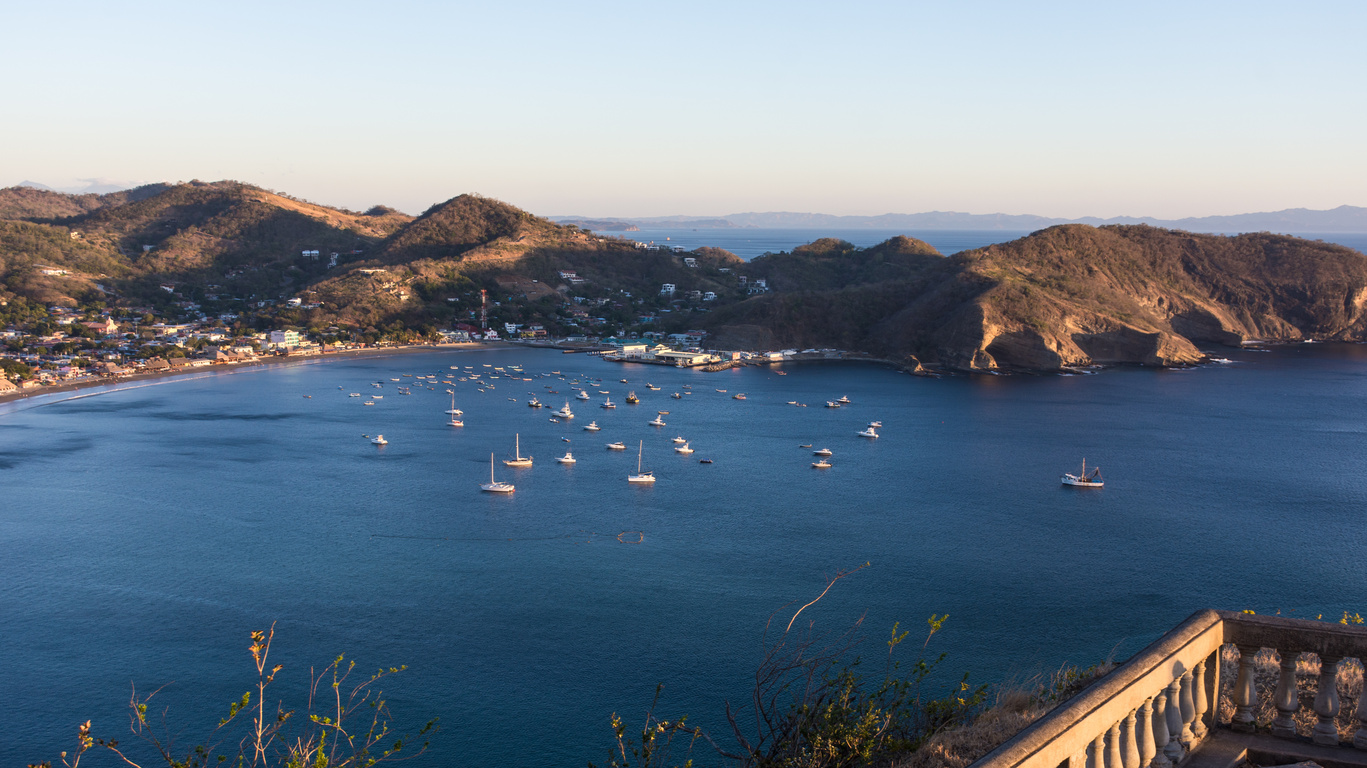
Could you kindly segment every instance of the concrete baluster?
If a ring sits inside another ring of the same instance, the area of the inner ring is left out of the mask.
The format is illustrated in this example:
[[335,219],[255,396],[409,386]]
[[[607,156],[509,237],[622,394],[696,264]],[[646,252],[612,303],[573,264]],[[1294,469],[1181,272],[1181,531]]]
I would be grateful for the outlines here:
[[1182,720],[1180,710],[1180,697],[1181,681],[1180,676],[1170,683],[1167,693],[1166,722],[1169,739],[1165,752],[1173,766],[1180,763],[1186,753],[1179,737],[1182,730]]
[[1361,750],[1367,750],[1367,659],[1360,657],[1359,661],[1364,668],[1364,686],[1359,698],[1359,705],[1357,715],[1357,727],[1353,742],[1354,746]]
[[1121,722],[1118,721],[1110,727],[1107,736],[1106,768],[1123,768],[1123,757],[1120,744],[1121,736],[1120,732]]
[[1067,763],[1067,768],[1088,768],[1086,749],[1084,748],[1070,757]]
[[1123,768],[1139,768],[1140,758],[1141,758],[1136,731],[1137,721],[1137,711],[1133,710],[1126,716],[1123,724],[1122,763]]
[[1088,752],[1087,768],[1106,768],[1104,755],[1105,749],[1105,733],[1098,735],[1090,745]]
[[1197,740],[1202,740],[1206,737],[1208,729],[1204,722],[1204,716],[1208,709],[1206,670],[1205,660],[1197,663],[1193,675],[1194,688],[1193,693],[1194,717],[1192,725],[1194,735]]
[[1167,720],[1166,709],[1167,696],[1165,692],[1161,692],[1153,699],[1154,703],[1152,719],[1152,727],[1156,752],[1150,768],[1170,768],[1174,765],[1167,753],[1167,748],[1170,740]]
[[1148,698],[1138,710],[1137,731],[1140,768],[1151,768],[1152,762],[1156,752],[1153,736],[1154,727],[1153,720],[1152,698]]
[[1314,703],[1314,710],[1318,717],[1318,721],[1312,732],[1312,742],[1324,745],[1338,745],[1339,739],[1336,718],[1340,710],[1340,702],[1337,690],[1337,673],[1339,658],[1321,655],[1321,669],[1318,685],[1318,690]]
[[1299,653],[1281,650],[1280,672],[1274,700],[1278,713],[1272,724],[1271,730],[1273,735],[1281,737],[1293,737],[1297,736],[1295,716],[1299,708],[1299,698],[1296,672]]
[[1182,727],[1179,738],[1183,746],[1189,753],[1192,749],[1195,741],[1195,735],[1192,728],[1192,724],[1195,718],[1195,709],[1192,690],[1194,683],[1192,674],[1189,669],[1180,679],[1180,712]]
[[1255,658],[1258,648],[1240,645],[1238,649],[1240,653],[1239,668],[1232,695],[1236,710],[1232,718],[1231,727],[1235,731],[1253,732],[1256,727],[1254,709],[1257,703],[1257,695],[1254,682],[1255,676]]

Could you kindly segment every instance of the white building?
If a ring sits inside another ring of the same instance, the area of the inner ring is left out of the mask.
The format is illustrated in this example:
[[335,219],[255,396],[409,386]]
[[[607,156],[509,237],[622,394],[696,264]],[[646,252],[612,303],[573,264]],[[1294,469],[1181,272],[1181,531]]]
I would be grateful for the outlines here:
[[662,285],[660,291],[660,295],[665,296],[673,296],[676,290],[675,284],[669,284],[667,283]]
[[300,335],[297,331],[288,330],[282,331],[278,330],[270,331],[269,338],[269,344],[277,348],[282,347],[287,349],[299,346],[301,340]]

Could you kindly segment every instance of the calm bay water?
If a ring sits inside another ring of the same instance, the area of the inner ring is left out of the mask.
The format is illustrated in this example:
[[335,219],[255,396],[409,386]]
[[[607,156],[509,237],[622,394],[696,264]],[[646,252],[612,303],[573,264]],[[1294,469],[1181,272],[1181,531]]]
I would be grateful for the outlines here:
[[[1026,235],[1029,231],[991,230],[810,229],[747,228],[727,229],[681,229],[655,229],[613,234],[643,242],[655,242],[662,245],[680,245],[689,250],[706,246],[723,248],[747,260],[768,252],[790,251],[796,247],[826,236],[841,239],[860,247],[869,247],[901,234],[925,241],[945,255],[1017,239]],[[1297,236],[1314,240],[1320,239],[1367,253],[1367,234],[1341,233],[1291,233]]]
[[[872,656],[895,620],[917,632],[931,612],[951,614],[931,649],[949,651],[948,667],[982,681],[1133,652],[1199,607],[1218,607],[1311,616],[1367,609],[1367,347],[1302,345],[1265,351],[1228,351],[1234,363],[1184,371],[1117,369],[1090,376],[919,379],[872,366],[815,364],[709,373],[613,364],[582,356],[530,350],[487,350],[344,360],[215,375],[46,404],[0,405],[0,626],[8,672],[0,683],[0,765],[55,758],[82,720],[119,736],[130,680],[144,690],[175,681],[159,697],[179,725],[213,722],[252,682],[246,632],[276,622],[282,692],[297,697],[311,666],[346,651],[366,668],[407,663],[411,670],[387,688],[394,709],[408,725],[439,715],[444,726],[429,765],[568,766],[605,758],[613,710],[639,721],[658,682],[666,685],[660,712],[720,730],[723,700],[743,700],[767,615],[785,602],[813,598],[834,570],[871,562],[803,616],[838,631],[865,612]],[[467,427],[444,426],[445,386],[400,397],[389,378],[486,364],[603,377],[592,405],[570,400],[579,418],[562,425],[524,404],[530,391],[557,408],[573,390],[559,379],[492,380],[495,390],[456,385]],[[516,432],[535,467],[497,472],[519,489],[510,498],[479,494],[491,453],[510,454]],[[627,486],[636,451],[606,452],[606,441],[645,442],[646,462],[661,478],[652,488]],[[1085,458],[1108,477],[1103,491],[1061,489],[1056,477]],[[834,469],[815,471],[804,442],[832,448]],[[602,411],[600,388],[620,402],[629,387],[645,402]],[[853,434],[874,418],[886,425],[876,442]],[[671,451],[676,433],[699,451],[687,458]],[[568,447],[580,460],[571,468],[551,461]],[[658,409],[671,411],[662,430],[645,425]],[[834,411],[819,405],[843,394],[854,404]],[[361,436],[382,432],[392,443],[379,450]],[[346,393],[385,394],[371,408]],[[669,400],[687,382],[696,394]],[[639,545],[617,539],[639,530]]]

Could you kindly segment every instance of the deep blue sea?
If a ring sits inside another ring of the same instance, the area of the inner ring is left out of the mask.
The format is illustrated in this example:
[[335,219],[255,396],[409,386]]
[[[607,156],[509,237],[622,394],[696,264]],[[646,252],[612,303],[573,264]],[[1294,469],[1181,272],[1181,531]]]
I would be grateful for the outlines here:
[[[961,251],[1014,240],[1030,233],[1023,230],[914,230],[888,229],[780,229],[775,228],[697,229],[679,228],[642,230],[637,232],[605,233],[645,242],[654,242],[661,245],[679,245],[689,250],[705,246],[723,248],[747,260],[768,252],[790,251],[795,247],[825,237],[842,239],[860,247],[868,247],[898,235],[904,235],[922,240],[934,246],[943,254],[950,255]],[[1367,234],[1319,233],[1290,233],[1300,237],[1323,240],[1367,252]]]
[[[665,685],[658,713],[721,731],[723,702],[745,699],[767,617],[778,607],[815,597],[835,570],[871,563],[802,615],[836,632],[866,613],[867,654],[878,657],[894,621],[918,636],[932,612],[951,616],[930,652],[948,651],[946,682],[965,670],[981,683],[1134,652],[1198,608],[1215,607],[1308,616],[1367,610],[1367,346],[1300,345],[1220,352],[1233,362],[1180,371],[1116,369],[1085,376],[917,378],[872,365],[798,364],[712,373],[616,364],[581,355],[515,349],[439,352],[277,366],[0,406],[0,627],[6,671],[0,678],[0,766],[40,761],[71,747],[76,724],[92,717],[98,733],[122,737],[130,684],[153,690],[184,740],[202,733],[253,681],[247,633],[275,622],[280,691],[297,707],[310,668],[346,652],[364,668],[410,665],[386,690],[402,726],[439,716],[443,725],[427,765],[578,766],[607,757],[613,711],[639,723],[658,682]],[[469,380],[455,386],[467,427],[447,427],[445,385],[398,395],[393,376],[452,373],[453,365],[501,376],[482,394]],[[496,472],[518,488],[510,497],[480,494],[491,456],[511,454],[516,434],[534,467]],[[524,403],[532,392],[556,408],[573,392],[566,380],[591,375],[594,404],[569,400],[579,418],[558,425]],[[1061,488],[1057,476],[1086,460],[1107,477],[1101,491]],[[659,480],[653,487],[628,486],[639,440]],[[818,472],[804,443],[832,448],[834,468]],[[600,410],[603,389],[620,403],[630,388],[643,404]],[[854,435],[871,419],[885,424],[878,441]],[[485,366],[524,365],[528,382]],[[689,458],[671,451],[675,434],[698,450]],[[580,459],[573,467],[552,462],[568,448]],[[634,450],[609,453],[603,444],[619,438]],[[837,410],[820,405],[844,394],[853,404]],[[347,393],[384,394],[373,407]],[[362,436],[379,433],[391,442],[379,449]],[[664,429],[645,423],[666,409]]]

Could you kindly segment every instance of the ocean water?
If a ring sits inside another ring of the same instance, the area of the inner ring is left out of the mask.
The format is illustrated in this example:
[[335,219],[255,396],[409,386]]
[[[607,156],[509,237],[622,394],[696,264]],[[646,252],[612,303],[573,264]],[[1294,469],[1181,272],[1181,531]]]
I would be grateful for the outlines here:
[[[700,229],[655,229],[621,233],[605,233],[645,242],[654,242],[661,245],[679,245],[689,250],[706,246],[723,248],[747,260],[768,252],[790,251],[794,248],[823,237],[832,237],[845,240],[859,247],[868,247],[885,241],[897,235],[904,235],[925,241],[945,255],[1013,240],[1028,235],[1028,231],[996,230],[806,229],[755,228],[751,229]],[[1339,233],[1288,233],[1313,240],[1320,239],[1367,253],[1367,234]]]
[[[280,694],[298,707],[310,670],[345,652],[364,669],[409,664],[385,690],[402,728],[439,716],[444,727],[424,765],[569,766],[606,758],[613,711],[638,724],[659,682],[665,686],[658,712],[723,732],[723,703],[744,701],[768,616],[815,597],[835,571],[870,563],[802,615],[821,631],[839,631],[865,615],[866,654],[878,658],[894,621],[918,635],[933,612],[950,616],[930,652],[948,652],[942,684],[967,671],[979,683],[1132,653],[1200,607],[1313,616],[1367,610],[1367,347],[1300,345],[1224,352],[1231,362],[1182,371],[1115,369],[1088,376],[915,378],[873,365],[804,364],[713,373],[621,364],[547,351],[501,349],[342,360],[223,373],[53,402],[0,405],[0,622],[7,672],[0,682],[0,765],[54,759],[86,718],[104,735],[124,737],[130,683],[157,696],[183,740],[202,733],[253,683],[247,632],[275,623]],[[399,395],[390,377],[518,364],[536,380],[491,379],[493,391],[457,383],[465,428],[445,426],[446,387]],[[558,425],[525,404],[530,392],[557,408],[573,390],[549,371],[596,377],[592,404],[569,400],[579,418]],[[511,497],[480,494],[491,452],[503,459],[518,436],[536,466],[496,473],[518,487]],[[637,454],[604,450],[612,439],[638,446],[660,479],[652,488],[627,485]],[[1108,479],[1103,490],[1063,489],[1056,478],[1085,459]],[[834,450],[832,470],[815,471],[804,443]],[[632,388],[644,402],[602,411],[600,389],[620,403]],[[877,441],[854,435],[871,419],[885,423]],[[675,434],[692,440],[691,458],[671,451]],[[580,461],[570,468],[551,461],[569,448]],[[347,392],[385,395],[369,408]],[[854,402],[842,409],[820,407],[843,394]],[[362,436],[379,433],[392,442],[378,449]],[[645,424],[661,409],[668,427]]]

